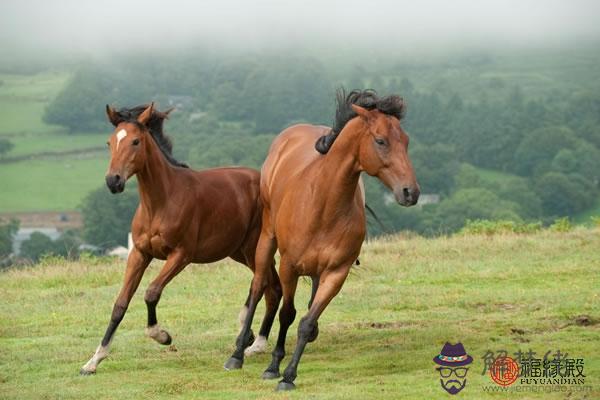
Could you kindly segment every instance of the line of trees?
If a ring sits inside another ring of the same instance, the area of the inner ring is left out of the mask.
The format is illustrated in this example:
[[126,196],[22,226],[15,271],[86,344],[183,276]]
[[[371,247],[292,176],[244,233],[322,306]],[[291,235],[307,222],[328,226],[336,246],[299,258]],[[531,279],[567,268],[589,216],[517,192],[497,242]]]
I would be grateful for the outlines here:
[[[369,71],[353,68],[342,70],[311,57],[264,58],[246,56],[193,58],[174,63],[166,59],[131,59],[124,68],[91,65],[82,68],[46,111],[45,121],[63,125],[73,130],[109,131],[102,109],[105,103],[132,105],[156,100],[166,108],[173,98],[187,97],[189,102],[175,112],[165,129],[173,134],[175,156],[198,168],[233,164],[260,167],[273,136],[290,124],[302,121],[328,125],[333,117],[335,87],[372,87],[383,93],[398,93],[408,101],[408,111],[404,126],[411,136],[411,155],[423,192],[439,194],[442,202],[408,210],[384,204],[385,189],[377,182],[367,179],[368,200],[387,221],[392,230],[409,229],[428,234],[451,232],[461,229],[467,219],[500,219],[548,222],[562,216],[572,216],[593,206],[597,200],[600,169],[600,96],[592,91],[561,91],[559,84],[551,95],[534,98],[515,85],[497,78],[490,80],[487,91],[446,95],[420,88],[409,78],[414,68],[371,67]],[[90,233],[89,229],[100,231],[101,223],[109,220],[114,227],[127,224],[134,210],[123,205],[122,214],[106,217],[86,217],[86,239],[98,244],[125,240],[110,233]],[[93,214],[94,210],[113,213],[120,198],[107,196],[97,203],[90,197],[84,204],[84,214]],[[496,172],[499,177],[496,181],[482,179],[482,171]],[[469,68],[470,64],[454,64],[453,68]],[[371,233],[379,233],[375,224]]]

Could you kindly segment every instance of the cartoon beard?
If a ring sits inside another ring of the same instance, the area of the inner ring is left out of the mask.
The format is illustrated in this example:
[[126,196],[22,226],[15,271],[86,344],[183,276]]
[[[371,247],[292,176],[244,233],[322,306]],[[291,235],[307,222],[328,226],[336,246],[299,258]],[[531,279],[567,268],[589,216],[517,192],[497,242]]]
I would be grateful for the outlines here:
[[465,387],[466,383],[466,379],[462,380],[462,382],[458,380],[452,379],[454,380],[449,380],[445,382],[444,381],[443,379],[440,379],[441,384],[442,388],[452,395],[456,394],[462,390]]

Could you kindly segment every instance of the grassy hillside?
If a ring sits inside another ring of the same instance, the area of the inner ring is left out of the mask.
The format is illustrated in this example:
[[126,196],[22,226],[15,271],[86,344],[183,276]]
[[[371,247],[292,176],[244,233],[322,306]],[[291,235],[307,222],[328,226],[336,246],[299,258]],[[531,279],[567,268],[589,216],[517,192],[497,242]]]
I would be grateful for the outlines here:
[[98,155],[71,156],[34,160],[26,160],[8,164],[0,165],[0,181],[3,187],[0,197],[0,210],[6,212],[52,210],[54,211],[73,210],[80,204],[83,197],[92,190],[104,184],[104,175],[108,162],[108,156],[103,157]]
[[67,133],[64,128],[45,124],[42,120],[45,107],[60,91],[68,80],[69,74],[62,72],[49,72],[33,75],[16,75],[0,74],[0,108],[2,115],[0,126],[0,137],[8,138],[15,147],[6,155],[6,161],[0,165],[0,212],[54,210],[52,211],[72,210],[80,204],[82,198],[91,190],[101,185],[108,158],[104,144],[109,131],[100,134],[78,133]]
[[[548,350],[567,352],[572,357],[584,357],[586,382],[595,385],[592,392],[518,393],[518,398],[596,398],[600,396],[599,378],[600,323],[598,288],[600,231],[579,229],[568,233],[543,232],[526,236],[459,236],[431,239],[399,237],[367,243],[361,256],[361,266],[354,269],[344,288],[322,316],[319,339],[308,347],[300,366],[296,393],[274,394],[275,382],[259,379],[271,356],[267,354],[247,359],[243,371],[223,372],[222,365],[232,351],[237,325],[237,314],[246,295],[251,275],[245,268],[231,262],[189,267],[168,286],[159,305],[159,320],[174,336],[173,348],[164,348],[143,336],[146,314],[142,295],[151,278],[159,272],[159,262],[150,267],[113,342],[112,355],[100,366],[97,376],[79,377],[79,367],[91,356],[105,329],[122,277],[124,263],[90,260],[74,263],[51,260],[40,266],[0,273],[0,392],[3,398],[42,399],[118,398],[122,400],[145,398],[234,398],[347,399],[448,398],[441,388],[432,360],[446,341],[461,341],[474,359],[461,398],[506,398],[506,394],[483,392],[482,385],[492,385],[489,375],[481,376],[485,350],[534,351],[541,357]],[[287,348],[288,356],[295,342],[297,322],[304,312],[309,293],[308,282],[300,282],[296,306],[300,312],[290,332]]]
[[0,74],[0,109],[2,113],[2,121],[0,125],[0,136],[17,136],[30,133],[45,133],[60,130],[60,127],[50,127],[41,120],[45,107],[60,91],[68,80],[69,75],[65,73],[48,72],[34,75]]

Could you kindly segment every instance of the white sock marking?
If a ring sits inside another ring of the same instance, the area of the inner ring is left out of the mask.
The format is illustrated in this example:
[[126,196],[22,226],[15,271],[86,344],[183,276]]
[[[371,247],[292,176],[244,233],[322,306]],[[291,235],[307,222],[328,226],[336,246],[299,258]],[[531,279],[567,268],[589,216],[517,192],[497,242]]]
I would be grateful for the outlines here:
[[267,338],[263,336],[259,335],[251,346],[245,349],[244,353],[247,357],[248,356],[255,354],[262,353],[266,352],[267,348]]
[[127,132],[125,129],[121,129],[117,134],[117,145],[116,150],[118,151],[120,141],[121,141],[127,136]]
[[95,353],[91,359],[82,367],[82,370],[89,372],[95,372],[99,363],[103,360],[108,356],[110,343],[105,347],[99,345]]

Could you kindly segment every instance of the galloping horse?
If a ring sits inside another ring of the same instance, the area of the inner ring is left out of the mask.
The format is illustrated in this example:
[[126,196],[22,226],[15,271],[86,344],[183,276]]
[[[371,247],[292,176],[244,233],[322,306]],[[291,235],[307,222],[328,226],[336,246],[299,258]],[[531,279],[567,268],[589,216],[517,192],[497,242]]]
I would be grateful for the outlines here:
[[[106,184],[112,193],[123,192],[127,179],[137,174],[140,202],[131,225],[134,245],[128,259],[123,286],[116,300],[106,332],[94,355],[81,369],[81,374],[93,374],[101,361],[108,356],[109,347],[115,331],[121,321],[147,267],[153,258],[167,260],[162,269],[145,293],[148,316],[147,335],[161,344],[168,345],[172,339],[168,332],[159,327],[156,315],[156,307],[165,286],[190,263],[207,263],[230,257],[254,270],[255,251],[260,231],[262,208],[259,198],[259,172],[248,168],[219,168],[195,171],[176,161],[171,154],[171,143],[161,127],[169,112],[157,112],[152,105],[117,111],[107,105],[107,116],[116,129],[107,143],[111,152],[111,159],[106,178]],[[273,259],[267,271],[269,281],[266,298],[266,311],[258,339],[246,350],[246,354],[263,350],[282,295]],[[251,333],[242,347],[248,347],[254,339]],[[240,321],[244,320],[249,299],[240,314]]]
[[353,263],[358,257],[365,235],[365,205],[359,182],[362,171],[381,180],[393,192],[398,203],[404,206],[416,205],[420,191],[408,154],[408,137],[399,124],[405,107],[401,98],[397,96],[379,98],[374,91],[353,91],[347,96],[342,89],[337,96],[337,107],[335,123],[332,129],[323,126],[295,125],[282,132],[273,142],[261,171],[260,192],[263,203],[262,226],[256,254],[256,269],[251,288],[249,307],[244,326],[238,338],[236,350],[226,364],[241,367],[243,362],[243,342],[251,334],[250,326],[257,303],[268,283],[269,265],[278,246],[281,256],[279,273],[283,292],[283,303],[279,314],[280,330],[276,346],[272,354],[272,361],[262,378],[271,379],[280,377],[279,366],[285,354],[284,348],[287,331],[295,317],[294,297],[299,276],[311,276],[313,281],[313,291],[308,313],[300,320],[296,350],[277,387],[278,390],[293,390],[299,361],[307,343],[315,340],[318,334],[317,320],[328,304],[341,288]]

